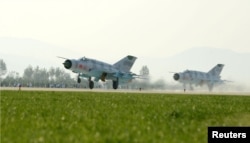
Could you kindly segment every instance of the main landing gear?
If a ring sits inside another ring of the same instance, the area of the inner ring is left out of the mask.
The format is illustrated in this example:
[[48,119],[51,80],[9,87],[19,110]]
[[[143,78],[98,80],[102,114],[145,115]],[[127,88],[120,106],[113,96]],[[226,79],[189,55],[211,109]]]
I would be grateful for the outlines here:
[[90,76],[88,82],[89,80],[89,88],[92,89],[93,89],[94,85],[94,83],[91,79],[91,78]]
[[[113,89],[117,89],[119,84],[119,80],[120,79],[116,78],[117,79],[112,81],[113,84],[111,85],[113,85]],[[90,76],[88,80],[89,84],[89,88],[92,89],[94,88],[94,83],[91,79],[91,78]],[[81,80],[79,76],[78,75],[77,82],[77,83],[81,83]]]
[[[94,88],[94,83],[91,79],[91,78],[90,76],[88,82],[89,80],[89,88],[92,89]],[[81,83],[81,80],[79,76],[78,75],[77,82],[77,83]]]
[[117,89],[119,84],[119,82],[118,78],[115,80],[113,80],[113,89]]

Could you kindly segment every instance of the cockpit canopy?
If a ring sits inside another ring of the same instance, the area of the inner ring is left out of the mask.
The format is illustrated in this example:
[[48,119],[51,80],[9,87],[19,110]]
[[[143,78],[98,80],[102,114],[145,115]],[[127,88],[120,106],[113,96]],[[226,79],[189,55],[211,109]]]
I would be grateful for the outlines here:
[[78,60],[82,61],[88,61],[88,58],[84,57],[83,57]]

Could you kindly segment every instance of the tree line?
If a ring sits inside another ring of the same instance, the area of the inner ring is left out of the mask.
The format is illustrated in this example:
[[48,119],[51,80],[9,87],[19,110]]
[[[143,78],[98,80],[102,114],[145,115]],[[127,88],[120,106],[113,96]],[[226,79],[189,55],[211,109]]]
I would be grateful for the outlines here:
[[[26,68],[24,70],[22,75],[15,71],[11,71],[7,72],[7,67],[3,60],[1,58],[0,61],[0,71],[1,69],[0,76],[1,86],[4,87],[15,87],[20,85],[20,83],[22,87],[33,87],[56,88],[88,88],[88,83],[87,79],[82,79],[82,82],[79,84],[76,82],[77,76],[73,77],[62,68],[56,67],[51,67],[48,69],[37,66],[34,67],[30,65]],[[165,81],[161,79],[155,82],[151,82],[150,78],[150,74],[149,70],[147,66],[143,66],[140,71],[140,74],[143,79],[135,79],[130,83],[120,84],[120,88],[127,89],[164,89],[166,85]],[[104,82],[99,82],[95,84],[95,88],[104,88],[111,89],[112,87],[112,81],[108,81]]]
[[1,80],[1,86],[8,86],[6,87],[13,86],[17,86],[20,84],[25,87],[70,87],[77,86],[73,84],[75,84],[75,80],[71,77],[69,73],[66,73],[64,69],[52,67],[48,70],[45,68],[41,68],[38,66],[35,67],[29,66],[28,67],[24,69],[23,75],[20,75],[18,72],[14,71],[10,71],[7,75],[6,77]]

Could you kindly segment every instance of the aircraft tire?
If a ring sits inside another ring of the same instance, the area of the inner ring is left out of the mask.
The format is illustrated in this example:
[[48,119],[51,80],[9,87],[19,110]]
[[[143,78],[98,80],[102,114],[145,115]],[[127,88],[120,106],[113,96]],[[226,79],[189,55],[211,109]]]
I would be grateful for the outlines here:
[[118,77],[116,81],[113,80],[113,89],[117,89],[118,87],[118,83],[119,85]]
[[92,89],[94,88],[94,82],[93,81],[89,81],[89,88]]
[[81,80],[78,76],[77,81],[77,83],[81,83]]

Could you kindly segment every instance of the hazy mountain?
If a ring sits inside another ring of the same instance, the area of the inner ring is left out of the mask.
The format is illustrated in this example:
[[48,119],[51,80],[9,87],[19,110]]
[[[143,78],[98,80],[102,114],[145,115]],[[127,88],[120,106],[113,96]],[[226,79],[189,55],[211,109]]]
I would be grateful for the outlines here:
[[250,63],[249,65],[250,57],[250,53],[240,53],[225,49],[211,48],[205,48],[203,47],[199,48],[192,48],[177,54],[171,57],[166,58],[144,59],[145,64],[149,67],[152,77],[157,75],[161,77],[166,77],[166,80],[170,81],[174,81],[172,77],[173,73],[168,72],[181,72],[187,69],[191,70],[195,70],[207,72],[212,68],[218,63],[225,64],[225,66],[221,74],[222,79],[234,81],[234,83],[239,83],[244,85],[249,86],[250,82]]
[[8,38],[7,38],[0,38],[0,58],[2,58],[5,62],[7,66],[7,70],[10,71],[16,71],[22,74],[24,69],[30,65],[34,67],[38,66],[42,68],[58,67],[62,66],[63,67],[60,63],[64,62],[63,61],[62,59],[57,58],[57,56],[70,56],[74,55],[74,51],[64,48],[60,47],[37,40],[31,39]]
[[[208,71],[212,68],[219,63],[226,64],[221,74],[222,79],[234,81],[233,83],[238,84],[244,85],[249,87],[250,83],[250,53],[242,53],[224,49],[202,47],[198,48],[192,48],[177,54],[171,57],[162,58],[158,58],[157,55],[152,54],[154,58],[144,57],[139,57],[131,71],[138,74],[143,65],[147,65],[149,69],[151,75],[155,80],[163,79],[170,83],[176,83],[173,79],[173,73],[169,72],[181,72],[187,69],[192,70],[204,71],[204,72]],[[61,63],[65,60],[55,57],[58,56],[63,56],[72,58],[77,58],[83,56],[88,56],[73,50],[74,49],[58,47],[54,45],[31,39],[5,38],[0,38],[0,58],[4,60],[7,66],[8,71],[17,71],[22,75],[24,69],[29,65],[33,66],[38,66],[43,68],[58,67],[64,67]],[[161,52],[167,52],[172,49],[166,49],[166,51]],[[104,61],[110,61],[107,55],[107,60]],[[95,57],[89,57],[92,58],[97,58]]]

